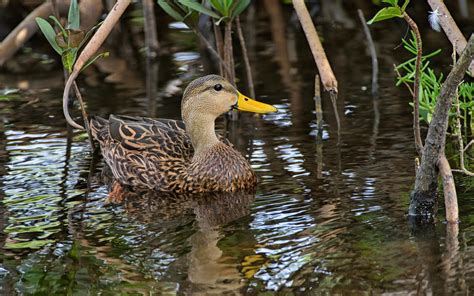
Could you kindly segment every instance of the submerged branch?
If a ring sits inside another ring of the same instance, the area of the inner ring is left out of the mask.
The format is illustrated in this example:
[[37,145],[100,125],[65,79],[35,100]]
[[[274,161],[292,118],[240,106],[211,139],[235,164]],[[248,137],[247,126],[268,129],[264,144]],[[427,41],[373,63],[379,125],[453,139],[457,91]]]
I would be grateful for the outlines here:
[[438,163],[439,172],[442,179],[444,196],[445,202],[446,220],[451,223],[457,223],[459,218],[459,214],[455,184],[450,165],[444,153],[440,157]]
[[322,103],[320,87],[320,79],[319,75],[315,75],[315,88],[314,92],[315,110],[317,123],[317,127],[318,129],[322,129],[323,116]]
[[472,34],[466,47],[458,61],[449,74],[443,84],[438,97],[435,110],[429,127],[425,145],[421,160],[420,168],[417,172],[416,176],[415,187],[411,194],[409,216],[415,216],[432,221],[436,212],[437,201],[436,199],[438,184],[438,163],[440,158],[444,153],[449,114],[452,103],[452,99],[456,92],[457,88],[474,56],[474,34]]

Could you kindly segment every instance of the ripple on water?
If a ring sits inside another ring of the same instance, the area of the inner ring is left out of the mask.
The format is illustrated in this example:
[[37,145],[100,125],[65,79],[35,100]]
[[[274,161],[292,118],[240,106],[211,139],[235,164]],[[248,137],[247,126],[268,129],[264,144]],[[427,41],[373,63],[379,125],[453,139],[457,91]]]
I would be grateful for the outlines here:
[[304,200],[296,196],[280,195],[261,195],[257,200],[252,213],[253,220],[250,225],[254,232],[258,247],[255,249],[255,253],[260,256],[260,260],[256,261],[256,265],[243,264],[247,271],[253,268],[254,278],[264,282],[266,289],[273,290],[277,290],[283,287],[292,285],[292,276],[308,263],[308,257],[309,251],[314,244],[318,242],[318,238],[314,236],[308,235],[308,231],[316,227],[315,219],[308,211],[311,205]]
[[[10,130],[6,132],[7,138],[6,150],[8,153],[9,161],[7,165],[7,172],[2,178],[4,198],[3,202],[7,211],[8,223],[4,230],[7,235],[7,240],[4,248],[9,249],[38,248],[54,241],[54,235],[61,231],[62,221],[64,217],[64,206],[62,202],[65,198],[79,195],[84,191],[76,189],[68,183],[66,174],[69,170],[65,168],[66,148],[66,140],[58,133],[29,133],[18,130]],[[84,153],[83,145],[72,146],[72,157],[70,162],[73,166]],[[74,175],[77,180],[77,172],[69,172],[69,175]]]

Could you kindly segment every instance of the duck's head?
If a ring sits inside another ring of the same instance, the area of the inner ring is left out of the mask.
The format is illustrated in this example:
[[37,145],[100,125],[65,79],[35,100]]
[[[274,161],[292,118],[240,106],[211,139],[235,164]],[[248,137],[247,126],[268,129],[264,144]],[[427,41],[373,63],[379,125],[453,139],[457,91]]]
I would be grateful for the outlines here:
[[184,91],[181,107],[183,120],[196,116],[214,119],[230,110],[234,109],[251,112],[260,113],[265,113],[276,112],[277,110],[274,106],[259,102],[249,98],[243,95],[239,92],[224,78],[218,75],[209,75],[196,79],[190,83]]

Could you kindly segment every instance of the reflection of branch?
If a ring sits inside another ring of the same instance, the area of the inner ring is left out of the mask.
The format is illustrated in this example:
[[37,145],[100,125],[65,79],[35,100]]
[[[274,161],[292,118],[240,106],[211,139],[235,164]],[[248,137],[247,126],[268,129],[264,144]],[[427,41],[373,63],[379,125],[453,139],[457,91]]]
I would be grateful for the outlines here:
[[340,126],[340,120],[337,107],[337,93],[332,91],[330,92],[330,96],[332,104],[333,107],[336,120],[337,126],[338,136],[338,140],[339,138],[341,124]]
[[367,40],[367,44],[369,48],[371,56],[372,62],[372,94],[376,94],[378,91],[378,81],[377,83],[378,75],[378,63],[376,50],[373,41],[371,34],[364,16],[362,10],[358,8],[358,14],[360,19],[363,26],[364,32]]

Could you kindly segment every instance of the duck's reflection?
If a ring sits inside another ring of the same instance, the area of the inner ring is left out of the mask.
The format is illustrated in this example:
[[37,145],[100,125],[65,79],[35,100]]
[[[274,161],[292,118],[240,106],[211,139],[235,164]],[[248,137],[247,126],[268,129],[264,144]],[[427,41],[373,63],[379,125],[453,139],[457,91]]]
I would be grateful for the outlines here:
[[220,239],[224,237],[222,233],[222,227],[231,222],[250,214],[250,205],[255,198],[255,192],[217,193],[211,193],[195,195],[180,195],[158,192],[138,192],[125,191],[119,200],[109,200],[110,204],[120,202],[129,215],[143,222],[152,222],[178,219],[186,213],[193,212],[195,216],[195,225],[196,231],[188,239],[191,249],[187,256],[187,283],[183,283],[180,288],[187,290],[194,295],[211,289],[217,293],[223,293],[241,288],[241,280],[242,276],[239,270],[239,263],[231,258],[227,258],[223,251],[218,245]]

